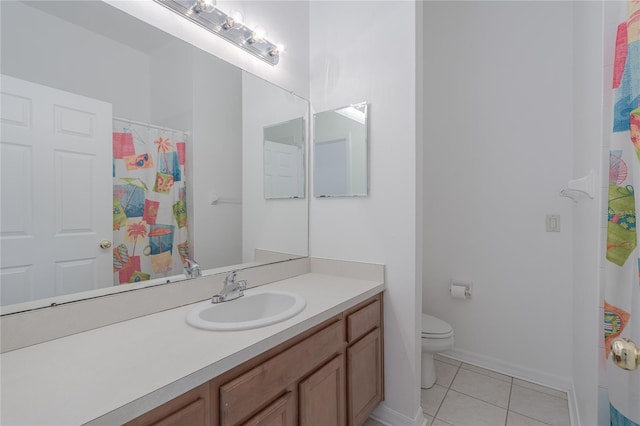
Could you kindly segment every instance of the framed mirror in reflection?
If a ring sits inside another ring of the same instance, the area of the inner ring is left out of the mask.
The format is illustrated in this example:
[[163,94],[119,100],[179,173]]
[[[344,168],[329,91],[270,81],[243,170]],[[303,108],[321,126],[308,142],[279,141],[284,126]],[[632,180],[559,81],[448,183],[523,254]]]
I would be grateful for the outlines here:
[[186,279],[182,266],[187,259],[195,259],[204,275],[308,255],[308,208],[305,198],[267,203],[263,195],[263,128],[270,123],[304,120],[308,115],[308,102],[99,1],[0,1],[2,121],[0,129],[1,193],[0,301],[5,314]]
[[368,196],[368,161],[367,138],[367,102],[363,102],[336,109],[314,114],[314,197],[345,197]]

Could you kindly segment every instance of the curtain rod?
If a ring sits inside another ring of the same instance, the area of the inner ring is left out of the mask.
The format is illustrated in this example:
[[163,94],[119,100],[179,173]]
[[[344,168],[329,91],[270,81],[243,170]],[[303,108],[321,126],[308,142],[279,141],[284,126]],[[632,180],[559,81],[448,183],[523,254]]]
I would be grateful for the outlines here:
[[129,119],[121,118],[113,116],[112,119],[118,121],[126,123],[131,124],[139,125],[159,130],[175,132],[181,132],[185,134],[190,136],[190,132],[182,130],[173,129],[156,125],[155,125],[148,123],[141,122]]

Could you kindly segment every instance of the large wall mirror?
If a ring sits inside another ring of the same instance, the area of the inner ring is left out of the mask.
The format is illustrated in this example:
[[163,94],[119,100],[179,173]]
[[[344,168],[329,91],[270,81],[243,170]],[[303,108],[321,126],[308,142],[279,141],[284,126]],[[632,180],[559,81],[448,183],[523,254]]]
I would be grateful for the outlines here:
[[[264,198],[264,129],[275,123],[300,123],[296,137],[305,139],[309,102],[132,17],[101,1],[0,1],[2,121],[1,126],[1,207],[0,298],[3,314],[185,279],[182,267],[185,256],[198,261],[204,275],[308,255],[308,203],[304,196],[286,200]],[[299,160],[304,168],[304,145]]]
[[314,114],[314,197],[343,197],[368,196],[368,160],[367,137],[367,102],[363,102]]

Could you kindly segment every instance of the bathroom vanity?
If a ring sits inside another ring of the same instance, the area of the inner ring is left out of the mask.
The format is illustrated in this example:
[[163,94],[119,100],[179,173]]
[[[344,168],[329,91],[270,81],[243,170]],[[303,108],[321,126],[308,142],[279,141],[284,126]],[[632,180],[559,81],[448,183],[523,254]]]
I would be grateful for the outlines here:
[[336,276],[322,268],[312,266],[308,273],[264,285],[258,288],[299,293],[307,300],[306,308],[294,317],[265,327],[239,331],[213,331],[197,329],[186,324],[185,317],[193,305],[186,305],[11,351],[2,354],[2,424],[87,424],[94,425],[133,424],[283,425],[312,424],[361,425],[383,397],[383,323],[382,316],[383,266],[376,273],[363,276],[347,273]]
[[382,352],[382,296],[379,294],[249,361],[127,423],[131,426],[154,425],[201,425],[216,424],[223,426],[240,425],[361,425],[383,397]]

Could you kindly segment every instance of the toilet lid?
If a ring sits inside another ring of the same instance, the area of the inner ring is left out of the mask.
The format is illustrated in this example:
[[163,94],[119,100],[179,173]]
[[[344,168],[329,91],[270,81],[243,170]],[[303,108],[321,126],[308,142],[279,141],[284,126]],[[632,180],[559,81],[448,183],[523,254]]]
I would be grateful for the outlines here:
[[422,335],[428,335],[436,337],[446,337],[452,334],[453,330],[449,324],[444,321],[430,315],[422,314]]

